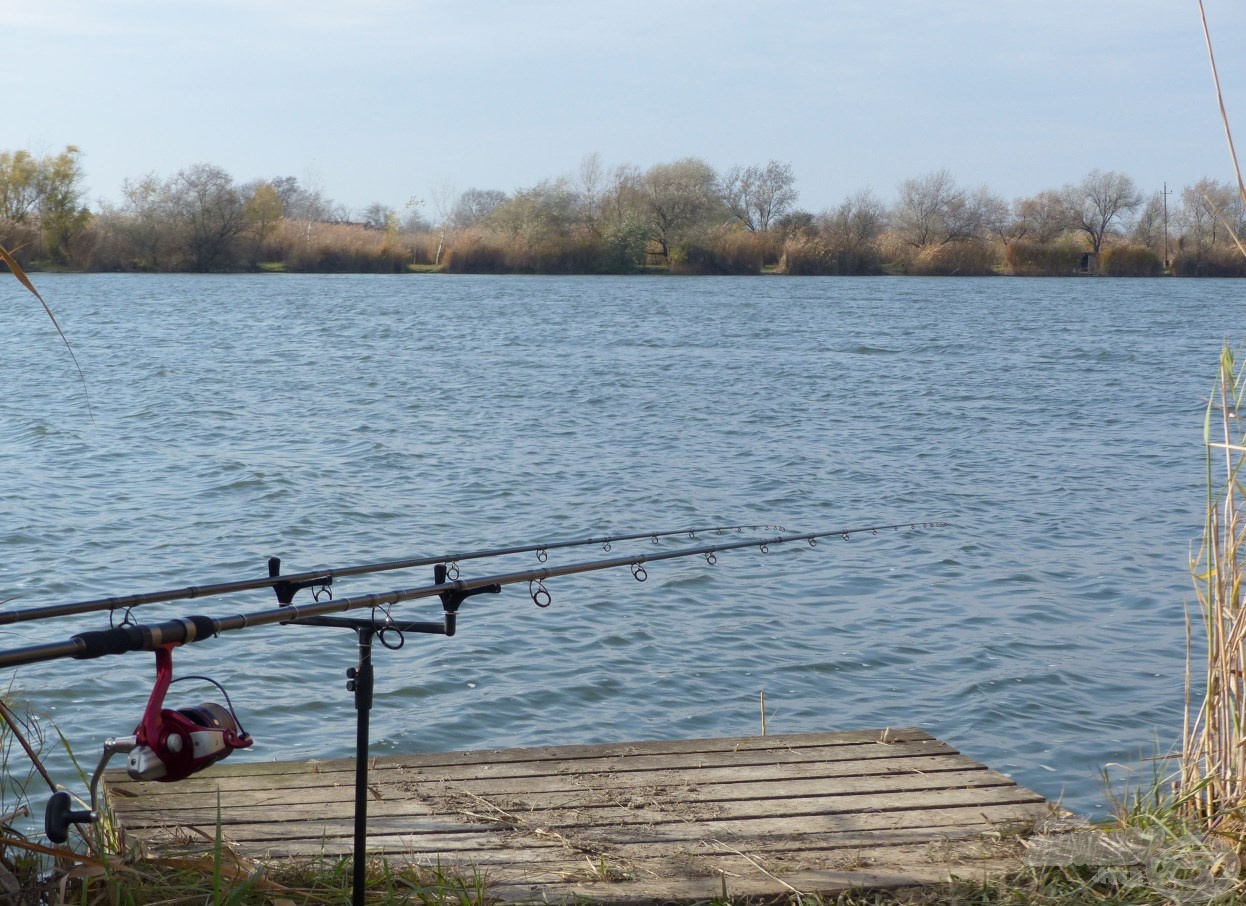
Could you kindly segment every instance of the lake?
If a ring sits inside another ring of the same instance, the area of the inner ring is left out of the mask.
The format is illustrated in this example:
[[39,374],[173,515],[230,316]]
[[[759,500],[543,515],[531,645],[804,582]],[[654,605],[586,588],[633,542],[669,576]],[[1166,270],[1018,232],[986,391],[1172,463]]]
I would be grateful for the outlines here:
[[[1105,812],[1100,770],[1172,748],[1182,727],[1186,609],[1195,605],[1188,559],[1197,548],[1205,505],[1204,412],[1222,342],[1241,339],[1245,284],[1228,281],[1063,279],[37,275],[36,281],[75,347],[87,388],[39,305],[9,280],[0,350],[1,574],[9,609],[263,575],[267,556],[281,556],[286,572],[475,548],[722,524],[776,523],[798,532],[947,519],[949,527],[790,545],[651,564],[643,584],[621,569],[547,581],[553,606],[539,610],[521,586],[464,603],[456,637],[411,636],[400,652],[377,648],[374,753],[757,734],[764,689],[770,733],[917,725],[1078,812]],[[208,675],[224,684],[256,745],[233,759],[302,759],[353,755],[355,710],[344,677],[357,652],[348,630],[276,626],[229,634],[175,652],[177,673]],[[12,683],[91,767],[103,738],[132,732],[151,688],[150,654],[22,666]],[[271,592],[140,607],[134,619],[248,612],[275,606]],[[108,623],[100,614],[5,628],[0,648],[58,640]],[[430,584],[428,570],[339,579],[339,596]],[[221,698],[212,687],[191,680],[169,693],[173,708]],[[462,566],[466,577],[536,566],[532,554]],[[436,619],[440,605],[423,600],[394,608],[400,619]],[[550,554],[553,563],[608,556],[588,548]]]

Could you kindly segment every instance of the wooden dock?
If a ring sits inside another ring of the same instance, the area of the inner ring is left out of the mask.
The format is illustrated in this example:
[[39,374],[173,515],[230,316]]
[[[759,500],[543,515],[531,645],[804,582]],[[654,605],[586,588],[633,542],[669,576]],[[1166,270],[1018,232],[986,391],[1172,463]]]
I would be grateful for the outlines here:
[[[761,896],[798,892],[827,894],[851,888],[887,888],[996,875],[1021,868],[1019,837],[1051,811],[1047,801],[916,728],[886,730],[375,757],[370,775],[369,850],[395,864],[414,863],[484,880],[497,900],[564,902],[580,897],[602,902],[696,901],[722,895]],[[222,837],[239,856],[261,862],[345,856],[352,850],[354,760],[304,763],[224,763],[179,783],[136,783],[119,770],[106,775],[107,798],[128,846],[163,853],[210,846],[220,815]]]

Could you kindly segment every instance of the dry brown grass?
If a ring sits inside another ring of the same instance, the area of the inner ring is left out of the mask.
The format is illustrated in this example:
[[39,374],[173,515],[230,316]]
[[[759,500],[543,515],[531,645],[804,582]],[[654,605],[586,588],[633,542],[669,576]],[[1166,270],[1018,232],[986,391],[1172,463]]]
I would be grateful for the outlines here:
[[371,229],[360,225],[284,220],[279,221],[266,242],[261,254],[266,260],[283,263],[287,271],[306,272],[358,272],[391,273],[404,272],[415,257],[411,246],[400,233]]
[[1016,276],[1071,276],[1079,270],[1083,252],[1080,246],[1066,242],[1046,243],[1017,240],[1008,244],[1004,254],[1004,266],[1007,273]]
[[[1200,705],[1191,708],[1184,735],[1180,793],[1184,810],[1204,827],[1241,839],[1246,828],[1246,738],[1243,721],[1246,710],[1246,610],[1243,606],[1243,583],[1246,578],[1246,493],[1239,475],[1246,444],[1240,425],[1244,375],[1228,347],[1222,353],[1217,380],[1208,409],[1205,433],[1209,490],[1203,543],[1193,565],[1207,648],[1205,687]],[[1190,662],[1186,685],[1193,687],[1195,667]]]
[[1130,244],[1104,246],[1099,259],[1099,270],[1103,275],[1118,277],[1157,277],[1162,275],[1163,266],[1158,256],[1150,249],[1145,246]]

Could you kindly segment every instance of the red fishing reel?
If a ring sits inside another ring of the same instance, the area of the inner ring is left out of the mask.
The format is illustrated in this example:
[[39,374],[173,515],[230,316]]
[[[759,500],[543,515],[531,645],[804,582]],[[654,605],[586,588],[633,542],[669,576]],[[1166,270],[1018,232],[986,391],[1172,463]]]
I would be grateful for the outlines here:
[[242,729],[225,690],[217,682],[206,677],[188,676],[177,679],[199,679],[215,685],[225,698],[226,706],[211,703],[175,710],[163,709],[164,698],[172,681],[172,644],[156,648],[156,680],[142,719],[133,736],[105,740],[103,754],[90,782],[91,809],[74,809],[72,796],[64,789],[53,794],[45,809],[45,832],[54,843],[66,843],[70,824],[94,823],[99,817],[99,785],[106,765],[114,754],[128,753],[127,773],[137,781],[175,781],[183,779],[222,759],[235,749],[250,747],[254,740]]
[[[227,705],[204,703],[194,707],[171,710],[162,707],[167,690],[172,682],[172,645],[156,649],[156,681],[141,722],[134,732],[135,746],[129,753],[127,770],[132,779],[147,781],[177,781],[192,775],[229,755],[232,750],[249,747],[254,741],[242,728],[223,689]],[[183,677],[182,679],[202,679],[220,688],[219,684],[205,677]]]

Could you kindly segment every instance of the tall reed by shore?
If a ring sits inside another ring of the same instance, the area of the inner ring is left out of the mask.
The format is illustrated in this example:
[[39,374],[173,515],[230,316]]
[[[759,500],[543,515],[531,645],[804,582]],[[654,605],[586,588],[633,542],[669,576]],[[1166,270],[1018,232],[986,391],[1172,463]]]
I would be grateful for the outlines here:
[[[1246,849],[1246,605],[1243,599],[1246,581],[1246,486],[1243,482],[1243,467],[1246,462],[1246,435],[1242,423],[1246,383],[1246,371],[1228,343],[1221,352],[1216,380],[1208,403],[1204,432],[1207,460],[1206,520],[1201,548],[1192,565],[1205,636],[1206,670],[1200,699],[1194,700],[1195,673],[1193,644],[1187,662],[1187,712],[1177,804],[1200,828],[1232,843],[1240,853]],[[1246,189],[1237,159],[1203,2],[1198,0],[1215,89],[1240,197],[1246,203]],[[1244,257],[1246,248],[1221,211],[1216,211]]]

